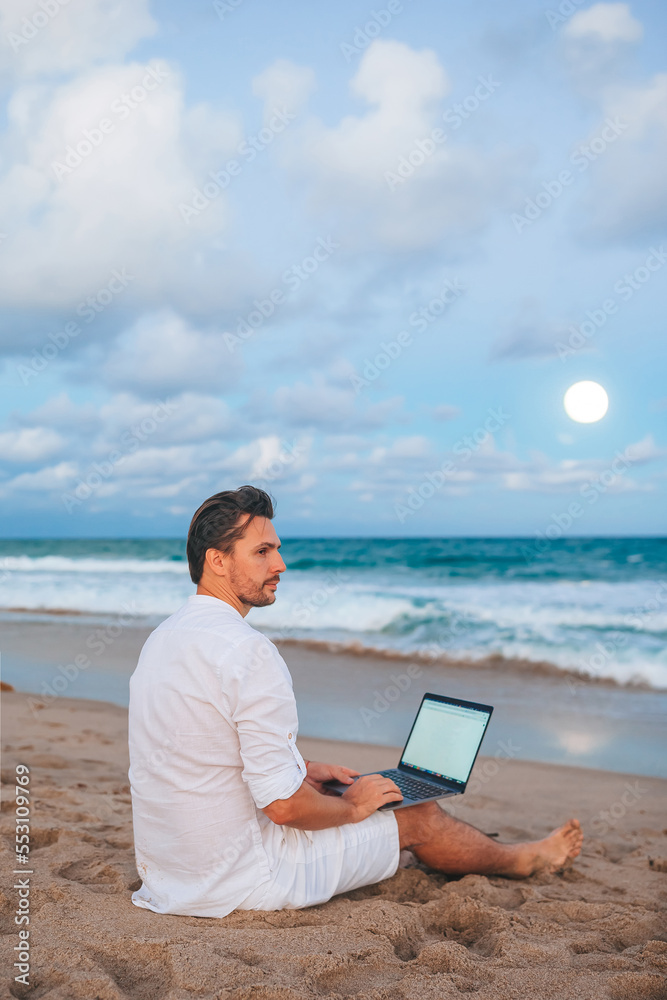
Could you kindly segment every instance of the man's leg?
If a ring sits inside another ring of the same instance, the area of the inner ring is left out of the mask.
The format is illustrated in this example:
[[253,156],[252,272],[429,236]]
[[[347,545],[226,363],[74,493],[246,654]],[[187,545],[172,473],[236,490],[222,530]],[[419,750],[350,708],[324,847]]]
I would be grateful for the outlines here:
[[571,819],[543,840],[512,845],[498,843],[475,828],[450,816],[440,808],[436,802],[432,801],[394,811],[399,828],[400,846],[413,851],[419,859],[434,869],[453,875],[478,874],[493,874],[519,878],[526,877],[541,869],[553,871],[570,861],[580,853],[583,836],[578,819]]

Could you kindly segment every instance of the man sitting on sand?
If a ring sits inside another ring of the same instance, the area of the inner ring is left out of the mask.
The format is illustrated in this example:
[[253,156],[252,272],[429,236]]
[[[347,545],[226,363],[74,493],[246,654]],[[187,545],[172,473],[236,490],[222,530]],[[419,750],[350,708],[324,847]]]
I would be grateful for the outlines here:
[[[578,820],[572,819],[543,840],[512,845],[499,843],[465,823],[451,817],[433,800],[397,811],[376,811],[384,803],[402,798],[395,782],[378,774],[354,778],[358,772],[342,766],[303,760],[296,743],[298,721],[290,674],[274,643],[244,621],[250,608],[273,604],[284,563],[279,553],[280,541],[271,522],[274,512],[271,498],[261,489],[245,486],[209,497],[195,513],[188,533],[187,554],[196,594],[149,636],[131,680],[129,720],[130,772],[137,868],[144,884],[131,896],[135,905],[162,913],[222,917],[237,909],[267,910],[313,906],[341,893],[388,878],[397,872],[400,850],[406,847],[431,868],[453,875],[476,873],[519,878],[560,867],[579,855],[583,838]],[[341,797],[325,794],[322,783],[332,778],[350,785]]]

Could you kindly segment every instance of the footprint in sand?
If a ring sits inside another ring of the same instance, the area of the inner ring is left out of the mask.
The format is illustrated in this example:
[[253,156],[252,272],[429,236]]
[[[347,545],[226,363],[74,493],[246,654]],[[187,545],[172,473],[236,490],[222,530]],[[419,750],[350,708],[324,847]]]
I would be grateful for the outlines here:
[[67,864],[58,870],[56,873],[68,880],[87,886],[91,891],[107,893],[118,893],[125,890],[124,880],[118,871],[101,859],[89,858]]

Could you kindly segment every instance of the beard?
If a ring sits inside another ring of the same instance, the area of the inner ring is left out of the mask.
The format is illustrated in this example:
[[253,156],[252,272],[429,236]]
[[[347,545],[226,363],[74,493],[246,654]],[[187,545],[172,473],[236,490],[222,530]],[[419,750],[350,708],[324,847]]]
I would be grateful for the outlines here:
[[269,605],[275,602],[276,596],[275,591],[269,590],[264,590],[264,584],[258,584],[251,580],[245,575],[238,571],[235,565],[233,565],[230,574],[230,581],[234,591],[239,600],[245,604],[252,607],[261,607]]

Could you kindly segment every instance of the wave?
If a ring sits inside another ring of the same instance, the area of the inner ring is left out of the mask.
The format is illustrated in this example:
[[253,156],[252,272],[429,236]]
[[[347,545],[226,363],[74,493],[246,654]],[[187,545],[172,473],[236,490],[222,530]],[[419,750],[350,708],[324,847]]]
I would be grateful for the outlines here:
[[638,659],[627,670],[620,672],[618,676],[598,674],[568,665],[561,665],[545,659],[537,659],[524,655],[506,655],[496,652],[469,651],[466,655],[449,656],[422,650],[407,652],[390,648],[365,644],[357,640],[345,641],[334,641],[278,637],[265,633],[282,647],[299,647],[321,652],[384,660],[394,663],[419,663],[434,667],[489,670],[559,678],[567,677],[574,690],[580,683],[593,683],[609,687],[634,687],[642,689],[667,689],[667,673],[662,673],[652,685],[646,678],[646,674],[655,673],[655,664]]
[[[449,543],[449,552],[443,543],[387,542],[379,565],[378,540],[292,542],[294,558],[281,581],[273,606],[251,610],[248,621],[276,638],[346,644],[401,657],[439,655],[472,662],[491,657],[555,664],[555,669],[593,672],[621,683],[638,682],[667,687],[667,575],[650,566],[635,542],[624,541],[613,550],[625,567],[623,579],[603,572],[612,543],[597,544],[598,568],[589,575],[592,545],[568,578],[553,575],[553,566],[543,566],[540,579],[506,575],[454,576],[440,565],[443,561],[479,569],[475,553],[488,559],[491,542]],[[0,547],[0,607],[25,614],[65,614],[115,615],[128,612],[151,621],[169,616],[194,592],[180,541],[127,541],[89,544],[84,541],[50,547],[45,543],[6,543]],[[508,566],[518,540],[493,543]],[[408,560],[418,554],[422,564],[418,570]],[[636,557],[630,567],[644,567],[628,576],[628,560]]]
[[98,574],[119,574],[132,573],[136,574],[163,573],[188,574],[188,563],[179,557],[174,557],[170,560],[160,560],[112,558],[105,559],[97,558],[75,558],[59,556],[47,556],[33,557],[23,555],[0,557],[0,573],[24,572],[29,573],[42,573],[46,571],[55,573]]

